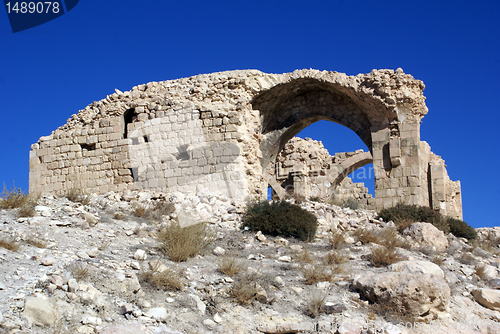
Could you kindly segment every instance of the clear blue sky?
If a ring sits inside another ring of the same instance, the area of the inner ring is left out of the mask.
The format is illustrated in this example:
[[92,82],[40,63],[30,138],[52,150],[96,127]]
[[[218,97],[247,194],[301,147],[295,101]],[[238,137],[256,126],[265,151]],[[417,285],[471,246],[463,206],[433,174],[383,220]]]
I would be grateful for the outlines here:
[[[500,203],[499,155],[495,148],[498,141],[500,82],[500,3],[496,1],[334,1],[182,1],[166,0],[136,1],[110,1],[82,0],[72,11],[48,23],[22,32],[12,33],[5,10],[0,7],[0,90],[1,112],[0,179],[10,187],[13,180],[23,189],[28,189],[28,157],[30,145],[65,123],[70,116],[94,101],[104,98],[116,88],[124,91],[143,83],[173,79],[211,72],[238,69],[258,69],[265,72],[282,73],[304,68],[336,71],[354,75],[376,69],[401,67],[416,78],[424,81],[429,111],[421,126],[421,138],[429,143],[433,151],[445,159],[451,180],[462,180],[464,220],[475,227],[500,225],[497,211]],[[335,124],[324,122],[305,135],[324,141],[330,153],[365,148],[357,137]]]

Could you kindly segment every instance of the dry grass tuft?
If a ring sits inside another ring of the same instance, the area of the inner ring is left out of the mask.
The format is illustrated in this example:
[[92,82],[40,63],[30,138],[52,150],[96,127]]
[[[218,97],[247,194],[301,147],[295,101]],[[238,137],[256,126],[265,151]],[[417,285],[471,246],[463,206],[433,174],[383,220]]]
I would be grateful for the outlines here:
[[487,277],[487,273],[486,266],[484,265],[477,265],[475,269],[475,273],[481,280],[485,280]]
[[307,302],[307,308],[305,313],[309,316],[314,318],[318,316],[321,312],[321,307],[325,304],[326,294],[322,294],[321,292],[317,291],[316,291],[311,294],[310,293],[310,298]]
[[189,258],[194,257],[208,247],[216,238],[215,232],[207,226],[207,223],[200,223],[182,228],[177,222],[172,222],[161,229],[156,233],[156,237],[160,244],[159,248],[163,252],[173,261],[178,262],[185,261]]
[[88,264],[80,262],[75,262],[69,266],[70,271],[72,275],[72,277],[78,281],[82,280],[88,276],[90,272],[90,267]]
[[390,248],[383,246],[373,249],[370,258],[371,263],[376,267],[381,267],[389,265],[404,260],[404,259],[394,248]]
[[341,273],[343,268],[339,265],[335,265],[334,267],[330,268],[327,266],[317,265],[319,266],[306,265],[301,267],[301,272],[304,277],[304,284],[309,285],[315,284],[319,282],[331,282],[335,273]]
[[379,230],[374,230],[358,229],[355,232],[355,236],[357,236],[359,241],[360,241],[364,244],[369,243],[374,243],[390,248],[398,247],[408,249],[412,247],[405,239],[401,238],[396,228],[387,227]]
[[159,269],[161,265],[160,261],[157,261],[157,266],[149,270],[145,271],[138,275],[139,280],[143,283],[147,283],[153,287],[163,290],[174,291],[184,291],[184,280],[179,270],[173,267],[170,267],[160,272]]
[[476,262],[476,258],[471,254],[467,252],[468,253],[463,253],[458,259],[458,261],[464,264],[471,265],[475,263]]
[[160,222],[163,216],[168,216],[175,211],[175,206],[173,203],[165,201],[156,201],[158,202],[146,203],[136,203],[133,207],[133,214],[137,217],[141,217],[150,220]]
[[35,216],[36,212],[35,208],[36,204],[37,203],[29,202],[31,203],[27,203],[20,207],[17,212],[17,216],[20,218],[25,217],[31,217]]
[[74,187],[72,188],[67,190],[63,197],[65,197],[69,200],[75,203],[81,203],[82,205],[86,205],[90,204],[90,197],[83,191],[81,187]]
[[436,265],[441,266],[445,263],[443,262],[447,259],[443,256],[438,255],[434,256],[431,260],[431,262],[435,263]]
[[14,184],[12,190],[8,190],[4,184],[2,193],[0,195],[0,209],[11,209],[20,208],[26,205],[37,201],[35,199],[29,195],[25,193],[19,188],[16,188]]
[[38,248],[46,248],[47,244],[48,243],[39,236],[35,234],[31,234],[26,237],[25,242],[28,244]]
[[314,261],[314,255],[310,250],[308,246],[306,244],[306,247],[301,251],[297,252],[294,256],[295,260],[303,265],[306,264],[312,264]]
[[231,276],[229,277],[234,277],[240,273],[245,269],[245,265],[244,261],[238,258],[234,255],[227,255],[225,256],[224,256],[218,260],[218,266],[220,271],[226,275]]
[[234,298],[237,303],[241,305],[247,305],[251,303],[257,299],[259,291],[263,288],[257,283],[258,280],[257,273],[250,272],[246,271],[237,276],[237,278],[235,282],[229,291],[229,295]]
[[0,241],[0,248],[4,248],[8,250],[15,251],[19,250],[20,246],[18,242],[17,242],[13,239],[1,238]]
[[343,254],[338,251],[334,250],[331,250],[325,257],[325,262],[328,264],[342,264],[346,262],[347,262],[348,259],[346,255]]
[[333,249],[339,249],[345,244],[345,240],[343,232],[338,229],[333,230],[333,228],[330,232],[329,238],[329,242]]

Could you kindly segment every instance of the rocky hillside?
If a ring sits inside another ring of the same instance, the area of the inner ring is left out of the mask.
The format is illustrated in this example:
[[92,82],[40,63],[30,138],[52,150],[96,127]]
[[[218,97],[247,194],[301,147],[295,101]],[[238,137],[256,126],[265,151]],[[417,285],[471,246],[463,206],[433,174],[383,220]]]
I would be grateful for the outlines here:
[[[479,243],[473,244],[446,234],[425,223],[414,223],[399,234],[392,223],[380,221],[374,211],[355,210],[314,202],[304,202],[299,205],[317,215],[320,224],[315,240],[308,243],[239,229],[245,206],[201,192],[194,197],[181,194],[133,193],[122,194],[92,195],[74,202],[66,198],[44,197],[39,200],[34,217],[18,218],[18,209],[0,211],[0,331],[7,333],[150,333],[161,334],[186,333],[500,333],[500,281],[497,277],[500,259],[496,254],[497,229],[479,229]],[[157,232],[169,224],[170,220],[178,221],[186,231],[196,225],[187,226],[196,221],[209,221],[204,240],[214,240],[200,253],[183,261],[173,263],[167,255]]]

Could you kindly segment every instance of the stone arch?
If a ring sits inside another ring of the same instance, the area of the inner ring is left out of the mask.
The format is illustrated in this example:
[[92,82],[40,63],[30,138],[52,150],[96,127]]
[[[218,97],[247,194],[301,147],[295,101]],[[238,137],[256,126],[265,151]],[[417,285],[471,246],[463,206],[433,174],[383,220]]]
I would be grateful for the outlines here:
[[327,179],[331,182],[334,187],[338,186],[342,181],[343,179],[356,170],[364,166],[373,162],[373,158],[371,152],[363,152],[350,157],[340,163],[334,165],[334,168],[329,169],[327,175]]
[[252,102],[253,108],[260,111],[262,126],[261,131],[264,136],[260,146],[262,153],[261,165],[264,169],[270,161],[274,161],[286,142],[292,138],[309,125],[320,120],[327,120],[347,127],[356,133],[366,145],[371,152],[372,144],[371,130],[374,123],[380,123],[380,117],[376,118],[358,105],[357,97],[348,96],[337,84],[325,82],[312,78],[299,78],[286,83],[278,85],[257,95]]

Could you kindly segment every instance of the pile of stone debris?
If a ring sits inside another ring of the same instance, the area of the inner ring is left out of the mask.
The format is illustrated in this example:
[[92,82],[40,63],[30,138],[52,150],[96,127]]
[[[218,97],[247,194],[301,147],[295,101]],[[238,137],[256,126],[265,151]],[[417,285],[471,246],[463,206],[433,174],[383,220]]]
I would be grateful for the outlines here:
[[[500,232],[497,228],[479,230],[479,244],[492,246],[487,250],[472,245],[466,240],[447,235],[427,223],[414,223],[396,238],[410,246],[397,249],[401,261],[388,266],[375,267],[369,259],[373,250],[381,247],[376,240],[368,241],[359,236],[369,230],[374,234],[394,228],[392,222],[380,221],[374,211],[357,210],[304,200],[300,205],[316,214],[320,224],[315,240],[309,243],[240,230],[246,205],[200,192],[196,194],[141,192],[109,193],[105,195],[91,195],[84,204],[48,195],[40,199],[34,217],[17,218],[15,210],[0,210],[0,241],[18,245],[17,249],[0,248],[0,329],[7,333],[157,333],[421,333],[500,333],[496,322],[500,319],[500,289],[498,247],[492,242],[500,238]],[[196,222],[208,222],[217,238],[206,252],[179,263],[171,262],[159,249],[155,233],[159,227],[173,220],[186,225]],[[242,275],[229,276],[221,271],[221,262],[236,258],[247,278],[251,277],[255,291],[246,302],[234,298],[234,289],[241,283]],[[184,285],[180,290],[164,290],[150,285],[141,278],[152,268],[160,271],[174,268]],[[331,235],[342,235],[337,251],[346,260],[335,271],[323,261],[332,251]],[[162,201],[170,204],[172,210],[167,215],[153,219],[143,213]],[[312,281],[307,279],[307,267],[314,273],[330,270],[326,280]]]

